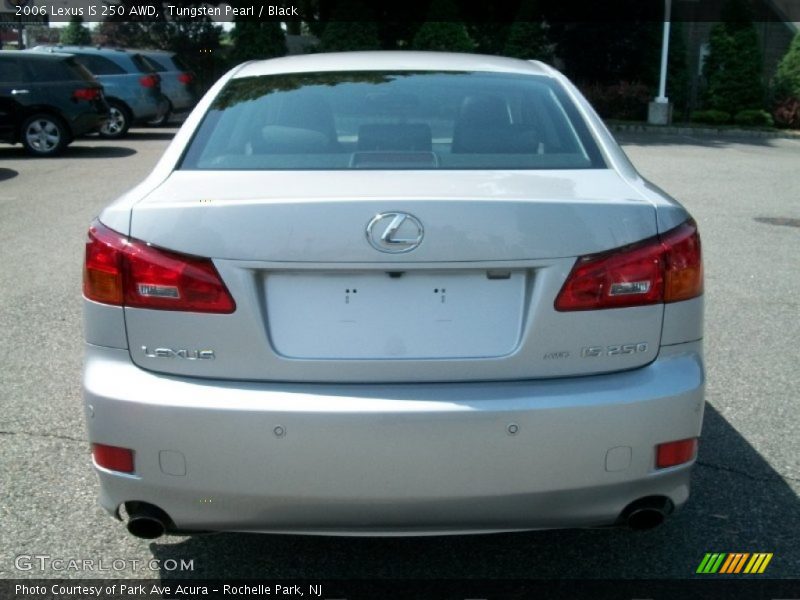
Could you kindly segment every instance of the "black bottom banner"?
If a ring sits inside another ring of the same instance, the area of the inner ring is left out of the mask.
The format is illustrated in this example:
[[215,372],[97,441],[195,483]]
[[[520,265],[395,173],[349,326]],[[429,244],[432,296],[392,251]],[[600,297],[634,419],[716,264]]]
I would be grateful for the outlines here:
[[365,599],[499,600],[510,599],[543,600],[707,600],[800,600],[800,581],[753,578],[712,578],[685,580],[429,580],[423,579],[343,580],[202,580],[165,579],[161,580],[84,579],[0,580],[0,597],[4,600],[54,600],[115,599],[135,600],[267,598],[326,600]]

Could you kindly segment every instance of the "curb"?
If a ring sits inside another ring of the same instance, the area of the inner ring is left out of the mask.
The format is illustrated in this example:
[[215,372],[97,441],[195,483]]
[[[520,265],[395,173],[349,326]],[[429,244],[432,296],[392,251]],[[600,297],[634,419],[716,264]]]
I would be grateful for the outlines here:
[[643,124],[621,124],[607,123],[608,128],[615,133],[654,133],[684,135],[699,135],[733,137],[784,139],[800,140],[800,132],[782,131],[771,131],[747,129],[729,128],[651,125]]

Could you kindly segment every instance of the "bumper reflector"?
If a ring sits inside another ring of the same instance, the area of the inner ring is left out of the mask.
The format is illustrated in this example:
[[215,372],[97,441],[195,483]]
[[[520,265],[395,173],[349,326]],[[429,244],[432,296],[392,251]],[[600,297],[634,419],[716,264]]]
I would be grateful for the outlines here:
[[656,448],[656,468],[661,469],[675,466],[689,462],[695,457],[698,445],[698,438],[691,438],[682,440],[659,444]]
[[134,455],[133,450],[125,448],[100,444],[92,444],[92,455],[96,464],[101,467],[111,470],[126,473],[134,473]]

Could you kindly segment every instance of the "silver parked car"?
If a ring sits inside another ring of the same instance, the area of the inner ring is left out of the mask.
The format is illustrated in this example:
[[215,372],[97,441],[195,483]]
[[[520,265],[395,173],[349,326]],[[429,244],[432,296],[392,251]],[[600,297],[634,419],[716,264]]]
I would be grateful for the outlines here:
[[152,67],[160,75],[161,90],[168,102],[168,108],[161,116],[150,123],[157,126],[167,125],[173,116],[188,113],[195,105],[198,99],[197,90],[196,76],[188,66],[173,52],[153,50],[138,50],[137,52],[143,56]]
[[561,74],[541,63],[475,55],[405,52],[365,52],[300,56],[248,63],[229,72],[201,99],[147,180],[106,208],[88,230],[84,276],[86,353],[83,386],[94,465],[101,481],[101,504],[138,536],[213,530],[377,535],[478,532],[617,525],[652,528],[687,500],[703,415],[702,266],[698,229],[683,206],[640,177],[585,99]]

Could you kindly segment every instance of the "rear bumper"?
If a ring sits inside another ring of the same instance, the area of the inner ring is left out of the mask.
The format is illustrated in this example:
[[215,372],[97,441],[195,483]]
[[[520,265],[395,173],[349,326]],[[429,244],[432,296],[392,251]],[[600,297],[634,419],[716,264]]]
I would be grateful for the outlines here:
[[171,377],[147,372],[131,364],[128,351],[87,345],[83,382],[90,441],[131,448],[135,451],[136,475],[121,475],[98,468],[102,505],[113,514],[124,501],[146,501],[166,510],[178,530],[226,530],[352,534],[427,534],[611,525],[629,503],[645,496],[666,496],[678,507],[688,498],[691,464],[655,472],[653,447],[658,443],[699,436],[702,422],[704,380],[701,342],[663,347],[657,360],[644,368],[616,374],[553,380],[444,384],[373,385],[287,384],[232,382]]
[[[164,94],[168,99],[174,112],[178,113],[190,111],[195,105],[198,99],[197,95],[189,90],[185,85],[178,83],[162,90]],[[164,86],[162,81],[162,87]]]
[[134,122],[143,122],[160,118],[168,110],[169,106],[167,98],[160,94],[143,94],[132,99],[129,104],[132,112]]
[[104,112],[89,112],[83,113],[77,116],[71,121],[70,126],[74,137],[78,137],[86,134],[95,132],[99,130],[103,123],[107,120],[109,115],[107,110]]

